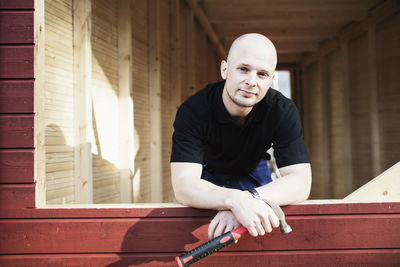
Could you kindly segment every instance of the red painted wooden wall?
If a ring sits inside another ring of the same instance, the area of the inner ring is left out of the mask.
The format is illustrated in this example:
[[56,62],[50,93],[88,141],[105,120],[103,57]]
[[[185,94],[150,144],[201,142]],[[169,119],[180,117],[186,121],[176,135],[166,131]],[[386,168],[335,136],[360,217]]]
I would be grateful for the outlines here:
[[[33,0],[0,0],[0,266],[174,266],[173,257],[198,245],[207,240],[207,225],[215,212],[186,208],[82,209],[35,209],[34,158],[34,109],[33,104],[34,64],[34,5]],[[278,230],[264,237],[254,238],[247,236],[234,245],[199,262],[193,266],[277,266],[281,265],[304,266],[348,265],[389,266],[400,266],[400,203],[373,203],[369,204],[338,204],[289,206],[284,208],[294,232],[286,236],[281,236]]]

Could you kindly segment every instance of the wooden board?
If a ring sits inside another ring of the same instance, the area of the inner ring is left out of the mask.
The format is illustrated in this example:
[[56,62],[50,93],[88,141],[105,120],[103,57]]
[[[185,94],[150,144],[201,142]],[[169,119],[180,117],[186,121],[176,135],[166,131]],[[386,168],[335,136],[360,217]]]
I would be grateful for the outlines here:
[[[181,252],[192,249],[207,240],[207,228],[211,217],[185,218],[169,217],[171,218],[82,218],[60,219],[4,219],[0,221],[0,239],[8,241],[0,244],[0,254],[23,253],[102,253],[117,252],[136,253],[167,252]],[[400,233],[394,230],[400,226],[400,214],[321,215],[317,216],[310,214],[306,216],[287,216],[287,221],[293,227],[293,232],[283,237],[277,229],[267,236],[254,238],[248,235],[244,236],[237,245],[229,247],[224,251],[268,251],[291,250],[346,249],[393,249],[400,248]]]
[[34,7],[34,0],[15,0],[11,1],[7,0],[0,0],[0,9],[33,9]]
[[34,13],[31,11],[0,11],[0,44],[21,43],[33,43],[34,41],[33,21]]
[[[293,266],[293,263],[300,264],[307,266],[353,266],[356,264],[370,266],[394,266],[400,262],[400,249],[357,249],[348,251],[334,250],[292,251],[262,252],[218,252],[196,263],[194,266],[202,266],[206,267],[213,266],[234,266],[241,267],[250,265],[255,267],[274,266]],[[23,266],[27,261],[31,267],[38,267],[51,265],[70,266],[134,266],[138,265],[155,266],[176,266],[174,259],[178,254],[176,253],[150,253],[142,254],[126,253],[120,254],[112,253],[102,254],[66,254],[14,255],[0,255],[0,264],[3,266]]]
[[0,183],[34,183],[34,149],[9,149],[7,150],[0,150]]
[[16,80],[18,81],[10,80],[0,80],[0,113],[33,113],[33,96],[34,92],[33,87],[33,80]]
[[34,69],[33,68],[34,49],[33,45],[17,45],[13,46],[5,45],[0,47],[0,78],[33,78]]
[[34,115],[0,115],[0,148],[33,148],[33,125]]

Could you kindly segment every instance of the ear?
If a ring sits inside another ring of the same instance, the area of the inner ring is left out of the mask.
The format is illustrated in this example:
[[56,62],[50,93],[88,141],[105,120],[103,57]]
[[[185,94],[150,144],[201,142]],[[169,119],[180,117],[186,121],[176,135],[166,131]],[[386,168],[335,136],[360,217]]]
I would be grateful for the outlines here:
[[221,73],[221,77],[225,80],[227,76],[227,71],[228,65],[226,61],[224,60],[222,60],[221,63],[220,69]]

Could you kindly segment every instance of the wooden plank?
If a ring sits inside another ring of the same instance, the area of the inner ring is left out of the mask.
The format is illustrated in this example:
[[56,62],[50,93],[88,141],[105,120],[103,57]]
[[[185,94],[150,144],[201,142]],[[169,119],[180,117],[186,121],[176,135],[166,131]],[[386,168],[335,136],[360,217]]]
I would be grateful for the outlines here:
[[33,99],[34,91],[34,80],[18,81],[4,80],[0,80],[0,113],[34,113],[34,103]]
[[34,145],[34,136],[33,138],[34,130],[33,132],[34,115],[0,115],[0,148],[32,148]]
[[331,157],[331,144],[329,136],[330,132],[330,126],[331,122],[330,115],[330,104],[328,99],[327,84],[327,62],[326,58],[324,54],[320,53],[319,68],[319,81],[319,87],[321,91],[321,102],[322,119],[321,123],[322,129],[321,143],[322,147],[322,176],[318,179],[322,179],[323,198],[327,199],[332,198],[332,192]]
[[343,111],[344,119],[344,151],[345,167],[346,185],[347,193],[353,192],[353,160],[352,141],[351,128],[352,120],[350,114],[350,99],[349,68],[349,59],[348,42],[342,39],[341,44],[341,51],[343,74],[343,99],[344,107]]
[[134,139],[134,111],[132,95],[133,76],[132,57],[132,39],[131,16],[131,1],[118,0],[118,51],[119,55],[118,64],[118,71],[119,109],[119,140],[120,186],[120,203],[129,203],[133,202],[133,191],[132,176],[135,171]]
[[400,12],[397,13],[387,18],[380,23],[376,25],[376,39],[377,77],[378,85],[377,89],[379,104],[379,113],[381,152],[381,159],[382,169],[386,169],[396,163],[400,158],[400,144],[400,123],[400,112],[399,108],[400,98],[400,71],[398,63],[400,59],[400,39],[398,38],[400,31]]
[[35,207],[35,184],[0,184],[0,216],[2,217],[7,214],[12,214],[26,208],[30,209]]
[[162,137],[161,104],[161,43],[160,36],[161,32],[160,13],[160,4],[159,0],[149,0],[149,14],[153,14],[149,18],[149,72],[150,78],[149,82],[150,98],[150,116],[151,120],[150,125],[150,138],[151,142],[150,147],[151,199],[151,202],[162,202],[163,197],[162,194]]
[[[210,218],[172,218],[154,219],[150,218],[134,219],[129,218],[87,219],[4,219],[0,221],[0,238],[7,241],[0,244],[0,254],[22,253],[101,253],[118,251],[128,253],[172,252],[190,250],[207,240],[207,229]],[[294,231],[288,235],[282,236],[277,229],[264,237],[254,238],[248,235],[244,236],[236,246],[227,248],[230,251],[266,251],[289,250],[336,249],[377,249],[382,248],[391,249],[400,248],[400,231],[390,231],[386,229],[398,229],[400,225],[400,214],[377,214],[375,215],[350,215],[288,216],[287,219]],[[168,246],[159,240],[168,240]],[[60,238],[64,242],[59,242]]]
[[396,199],[400,199],[400,162],[399,162],[384,172],[380,175],[347,196],[345,199],[347,200],[360,201],[370,200],[383,202],[386,201],[392,201]]
[[30,149],[22,150],[13,149],[11,150],[0,150],[0,183],[34,183],[34,150]]
[[200,24],[201,25],[215,47],[219,54],[222,58],[227,58],[227,54],[225,50],[220,42],[220,37],[218,37],[206,15],[203,10],[198,4],[195,0],[186,0],[187,3],[191,8]]
[[[394,266],[400,262],[400,249],[356,249],[354,250],[314,250],[310,251],[244,252],[218,252],[196,263],[195,266],[235,266],[239,267],[248,266],[260,267],[269,266],[292,266],[294,262],[296,265],[317,266],[353,266],[357,265],[378,266]],[[48,254],[26,255],[22,254],[12,255],[0,255],[0,265],[5,266],[23,266],[27,261],[31,267],[38,267],[51,265],[70,266],[134,266],[138,265],[159,266],[171,266],[176,265],[174,259],[179,253],[150,253],[142,254],[124,253],[120,254],[116,253],[109,253],[105,254],[98,253],[94,254]]]
[[185,43],[186,51],[185,49],[186,65],[187,74],[186,72],[187,81],[186,86],[182,100],[185,101],[187,97],[188,97],[194,94],[198,88],[195,88],[195,81],[196,79],[194,71],[187,71],[195,69],[195,49],[197,45],[195,42],[195,33],[194,35],[195,27],[194,14],[192,10],[188,11],[190,12],[186,12],[185,23]]
[[34,23],[33,19],[35,14],[31,11],[0,11],[0,44],[21,43],[34,43],[34,29],[33,31]]
[[91,40],[92,26],[91,22],[92,12],[91,0],[85,0],[83,1],[73,1],[73,5],[74,15],[73,17],[74,45],[74,115],[75,169],[75,203],[93,203],[93,178],[91,146],[91,142],[92,112],[92,98],[91,94],[92,88],[92,53]]
[[34,88],[34,108],[35,112],[34,131],[34,143],[35,147],[34,164],[34,175],[37,186],[36,191],[36,203],[37,207],[41,207],[45,205],[46,201],[46,162],[45,158],[46,154],[45,145],[45,80],[45,36],[44,32],[45,28],[45,12],[44,1],[34,1],[35,7],[34,19],[35,25],[35,39],[34,62],[34,75],[35,79]]
[[381,158],[380,151],[380,145],[381,143],[380,138],[379,113],[378,92],[377,69],[376,44],[375,26],[370,26],[368,30],[368,41],[369,75],[369,87],[368,87],[370,98],[369,112],[370,116],[371,146],[372,170],[372,176],[375,177],[381,172],[382,168]]
[[34,71],[33,67],[34,49],[34,45],[17,45],[15,46],[5,45],[0,47],[0,78],[33,78]]
[[[191,208],[171,203],[159,205],[147,204],[90,204],[84,205],[80,204],[68,205],[49,205],[45,208],[31,209],[26,209],[0,214],[1,218],[62,218],[156,218],[179,217],[190,217],[194,219],[200,217],[207,217],[211,218],[216,215],[216,211]],[[341,214],[345,215],[350,214],[396,214],[400,213],[400,202],[380,203],[347,203],[342,200],[338,200],[331,203],[326,201],[322,202],[309,201],[304,204],[294,205],[283,207],[285,214],[289,216],[302,215],[336,215]]]
[[33,9],[34,7],[34,0],[15,0],[11,1],[7,0],[0,0],[0,9]]

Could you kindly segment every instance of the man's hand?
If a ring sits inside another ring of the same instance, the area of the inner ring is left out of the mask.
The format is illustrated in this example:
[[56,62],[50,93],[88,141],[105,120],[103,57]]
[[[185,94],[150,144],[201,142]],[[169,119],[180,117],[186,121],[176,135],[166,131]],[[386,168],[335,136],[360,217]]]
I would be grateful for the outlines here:
[[208,230],[208,235],[209,239],[212,239],[220,235],[230,231],[240,226],[240,224],[236,219],[232,212],[228,210],[223,210],[225,211],[219,211],[217,214],[210,223]]
[[229,202],[230,202],[230,208],[234,216],[239,223],[246,227],[250,234],[250,235],[255,236],[261,235],[262,236],[267,232],[271,232],[273,227],[279,227],[279,221],[276,215],[273,211],[270,206],[261,200],[254,199],[249,192],[245,191],[234,190],[232,193],[232,197]]

